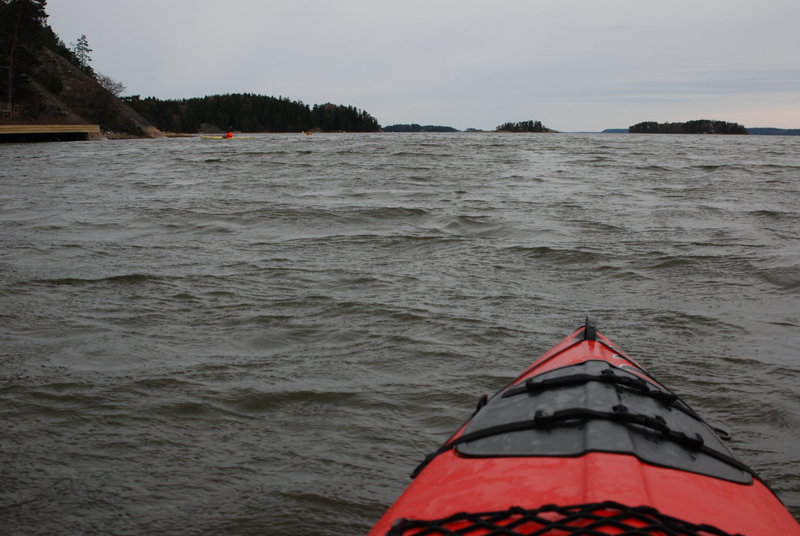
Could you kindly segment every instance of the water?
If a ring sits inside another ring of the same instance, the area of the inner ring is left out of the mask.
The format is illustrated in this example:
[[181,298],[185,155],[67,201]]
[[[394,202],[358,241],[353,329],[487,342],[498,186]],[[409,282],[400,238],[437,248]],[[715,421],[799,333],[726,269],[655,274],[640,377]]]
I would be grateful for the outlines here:
[[363,534],[407,484],[409,471],[468,416],[480,394],[494,391],[593,312],[605,332],[716,425],[733,432],[732,449],[757,469],[796,515],[800,514],[800,269],[800,138],[601,135],[344,134],[340,135],[265,135],[238,141],[179,139],[0,146],[0,532],[12,534]]

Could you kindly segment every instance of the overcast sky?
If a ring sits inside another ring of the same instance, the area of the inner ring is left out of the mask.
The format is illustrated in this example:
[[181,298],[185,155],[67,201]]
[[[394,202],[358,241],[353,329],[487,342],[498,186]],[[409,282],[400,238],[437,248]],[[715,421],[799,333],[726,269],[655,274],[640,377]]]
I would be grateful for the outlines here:
[[49,23],[68,46],[83,34],[87,35],[94,69],[126,85],[127,93],[171,99],[244,92],[286,97],[312,105],[328,102],[355,106],[374,115],[382,125],[415,123],[491,129],[506,121],[540,120],[548,127],[563,131],[592,131],[625,127],[643,121],[684,121],[704,118],[738,122],[750,127],[800,128],[800,1],[790,0],[368,0],[48,0]]

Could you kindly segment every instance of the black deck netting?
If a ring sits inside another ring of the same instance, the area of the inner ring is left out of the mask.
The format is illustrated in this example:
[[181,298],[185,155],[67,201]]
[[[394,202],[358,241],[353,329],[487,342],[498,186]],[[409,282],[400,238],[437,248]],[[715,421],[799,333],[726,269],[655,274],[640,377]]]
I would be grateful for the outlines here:
[[605,502],[570,506],[546,505],[534,510],[515,507],[508,510],[483,513],[459,513],[446,518],[431,520],[399,519],[394,524],[386,536],[586,536],[606,536],[610,534],[621,536],[738,536],[706,524],[695,524],[662,514],[656,509],[644,506],[632,507],[613,502]]

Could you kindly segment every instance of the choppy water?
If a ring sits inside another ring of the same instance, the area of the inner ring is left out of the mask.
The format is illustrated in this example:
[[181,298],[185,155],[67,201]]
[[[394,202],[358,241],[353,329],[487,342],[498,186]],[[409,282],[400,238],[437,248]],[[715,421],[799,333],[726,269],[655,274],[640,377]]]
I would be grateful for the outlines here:
[[266,135],[239,141],[179,139],[0,146],[0,532],[12,534],[232,534],[323,535],[364,533],[407,484],[409,470],[468,416],[480,394],[495,390],[594,312],[605,332],[710,420],[733,433],[732,448],[768,481],[796,516],[800,509],[800,138],[606,135]]

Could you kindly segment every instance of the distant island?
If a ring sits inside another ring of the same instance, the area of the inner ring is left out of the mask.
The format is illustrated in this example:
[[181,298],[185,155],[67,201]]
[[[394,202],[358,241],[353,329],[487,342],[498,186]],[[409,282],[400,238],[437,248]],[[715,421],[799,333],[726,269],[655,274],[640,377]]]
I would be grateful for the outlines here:
[[762,127],[760,128],[748,128],[748,133],[752,135],[766,135],[789,136],[796,136],[800,135],[800,129],[785,129],[766,127]]
[[[761,127],[759,128],[747,128],[747,133],[751,135],[761,135],[784,136],[795,136],[800,135],[800,129],[785,129],[769,127]],[[614,134],[629,133],[629,129],[605,129],[600,133],[610,133]]]
[[662,134],[715,134],[738,135],[747,135],[748,131],[745,127],[737,123],[713,120],[694,120],[694,121],[671,123],[643,122],[629,127],[629,133]]
[[524,121],[515,123],[509,122],[502,124],[496,127],[496,132],[522,132],[545,133],[553,133],[558,132],[544,126],[541,121],[527,120],[529,121]]
[[391,126],[382,127],[381,131],[388,132],[459,132],[459,130],[449,126],[428,125],[410,124],[396,124]]

